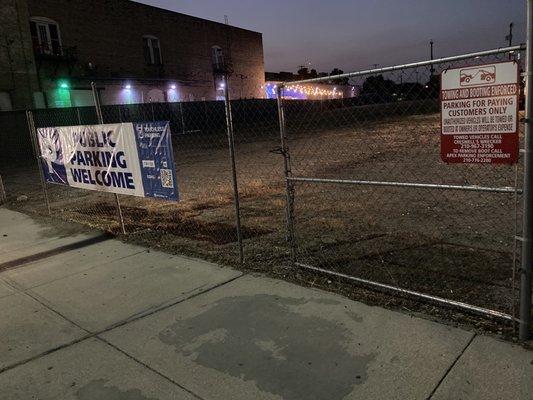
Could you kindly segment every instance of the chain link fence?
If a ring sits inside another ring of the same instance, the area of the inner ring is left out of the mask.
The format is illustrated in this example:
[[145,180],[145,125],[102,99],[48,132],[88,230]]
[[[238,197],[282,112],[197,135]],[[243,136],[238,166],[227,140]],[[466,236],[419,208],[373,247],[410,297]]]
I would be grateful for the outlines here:
[[40,211],[44,210],[44,202],[41,196],[41,183],[39,177],[39,171],[31,137],[29,133],[26,111],[0,112],[0,126],[2,126],[0,133],[0,192],[5,194],[4,202],[16,202],[17,197],[21,196],[18,201],[23,202],[28,193],[39,193],[38,197],[33,198],[35,205]]
[[[243,256],[249,265],[260,262],[271,251],[273,243],[280,248],[286,248],[283,220],[283,177],[279,154],[274,151],[279,145],[279,130],[276,100],[247,99],[230,101],[233,127],[233,139],[240,204],[238,211],[244,220],[239,231],[236,226],[236,214],[226,115],[226,105],[224,101],[106,105],[100,106],[103,123],[162,121],[170,121],[175,166],[180,202],[171,202],[154,199],[119,195],[117,200],[115,194],[41,182],[33,128],[99,124],[99,117],[95,107],[78,107],[34,110],[28,113],[22,112],[5,113],[0,116],[17,127],[9,126],[1,132],[8,140],[2,142],[2,153],[10,156],[1,160],[0,174],[3,178],[9,206],[27,213],[42,215],[82,224],[120,236],[124,240],[172,252],[196,256],[231,265],[241,264]],[[281,251],[275,259],[280,262],[286,260]],[[121,211],[125,234],[123,234],[118,204]]]
[[[320,272],[349,279],[371,287],[420,298],[510,320],[516,315],[517,234],[522,211],[518,204],[523,168],[522,163],[515,165],[445,164],[440,158],[440,73],[451,68],[480,65],[512,59],[521,64],[521,52],[501,51],[486,55],[366,71],[349,75],[350,83],[359,88],[359,96],[351,99],[294,103],[283,101],[288,207],[288,228],[295,265],[313,273]],[[287,83],[280,90],[281,95],[295,85],[312,84],[320,80]],[[523,123],[520,123],[520,136],[523,140]]]
[[[355,97],[317,100],[286,100],[282,94],[292,86],[316,82],[290,82],[280,86],[278,101],[259,99],[203,102],[163,103],[100,106],[103,123],[158,121],[170,121],[180,201],[176,203],[144,198],[117,196],[107,193],[41,183],[35,145],[28,131],[28,116],[31,128],[98,124],[100,118],[94,107],[36,110],[29,113],[0,114],[1,124],[17,134],[2,139],[0,168],[9,207],[71,221],[116,234],[125,240],[168,251],[196,256],[231,265],[245,264],[245,268],[279,274],[286,277],[328,275],[378,289],[466,309],[512,321],[518,301],[516,283],[520,247],[515,239],[521,232],[520,184],[523,180],[522,160],[516,165],[444,164],[440,159],[439,73],[450,68],[479,65],[512,59],[522,66],[523,58],[519,47],[512,51],[493,51],[489,54],[357,72],[341,79],[326,78],[330,84],[354,86]],[[119,204],[125,233],[122,232]],[[523,141],[523,123],[519,134]]]

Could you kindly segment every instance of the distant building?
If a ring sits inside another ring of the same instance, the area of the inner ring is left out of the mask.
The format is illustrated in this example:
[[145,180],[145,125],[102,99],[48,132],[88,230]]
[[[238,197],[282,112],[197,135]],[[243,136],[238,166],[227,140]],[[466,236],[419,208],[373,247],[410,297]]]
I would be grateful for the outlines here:
[[262,35],[259,33],[126,0],[0,0],[0,110],[40,107],[62,107],[92,105],[90,82],[95,81],[99,87],[103,104],[113,104],[173,101],[214,100],[223,95],[223,88],[213,72],[213,64],[222,57],[230,60],[233,73],[230,79],[230,93],[233,98],[253,98],[264,97],[264,69]]
[[[279,84],[285,84],[284,88],[283,97],[287,99],[296,100],[314,100],[335,99],[356,97],[359,93],[359,88],[352,85],[344,85],[327,82],[298,84],[293,82],[301,79],[298,75],[290,72],[280,72],[278,73],[266,72],[265,75],[266,82],[264,87],[265,93],[265,97],[269,99],[273,99],[277,98],[277,89]],[[325,77],[329,75],[321,73],[316,77]]]

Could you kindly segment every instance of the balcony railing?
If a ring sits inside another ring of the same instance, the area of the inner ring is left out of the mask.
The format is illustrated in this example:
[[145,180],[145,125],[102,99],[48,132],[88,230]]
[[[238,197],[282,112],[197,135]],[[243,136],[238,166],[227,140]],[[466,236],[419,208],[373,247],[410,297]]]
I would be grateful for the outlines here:
[[54,61],[73,62],[77,61],[77,47],[50,46],[46,45],[34,45],[34,53],[37,60],[42,61]]

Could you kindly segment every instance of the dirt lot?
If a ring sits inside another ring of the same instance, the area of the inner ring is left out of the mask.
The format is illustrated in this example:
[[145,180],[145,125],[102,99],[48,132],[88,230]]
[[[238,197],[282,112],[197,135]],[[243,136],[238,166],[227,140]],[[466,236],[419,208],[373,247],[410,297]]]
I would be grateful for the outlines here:
[[[295,187],[295,226],[298,261],[307,264],[509,313],[513,311],[513,271],[515,223],[515,194],[324,184],[320,185],[297,183]],[[288,120],[293,175],[305,177],[513,187],[517,172],[514,167],[474,166],[447,166],[439,160],[439,116],[432,114],[377,121],[363,121],[351,126],[324,127],[304,118],[293,124]],[[121,197],[127,233],[122,240],[140,243],[169,251],[197,256],[236,266],[238,259],[228,155],[225,135],[216,135],[178,140],[175,144],[175,156],[181,200],[178,204],[130,197]],[[276,129],[262,127],[261,131],[238,132],[237,151],[246,265],[238,268],[267,273],[305,284],[333,290],[370,303],[423,312],[448,320],[499,330],[501,325],[427,305],[362,289],[346,281],[287,267],[290,251],[286,242],[285,219],[285,193],[282,157],[271,150],[280,145]],[[114,198],[111,194],[84,191],[48,185],[53,216],[120,233]],[[45,214],[37,170],[26,171],[12,169],[2,172],[11,207],[32,213]],[[24,194],[28,199],[15,199]]]

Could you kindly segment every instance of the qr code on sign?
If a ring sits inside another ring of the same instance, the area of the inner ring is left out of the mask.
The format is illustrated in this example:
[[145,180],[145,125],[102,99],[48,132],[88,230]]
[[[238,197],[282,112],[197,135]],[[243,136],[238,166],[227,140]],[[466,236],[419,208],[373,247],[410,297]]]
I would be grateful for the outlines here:
[[160,169],[160,174],[161,184],[163,188],[172,188],[174,187],[173,182],[173,178],[172,173],[170,169]]

